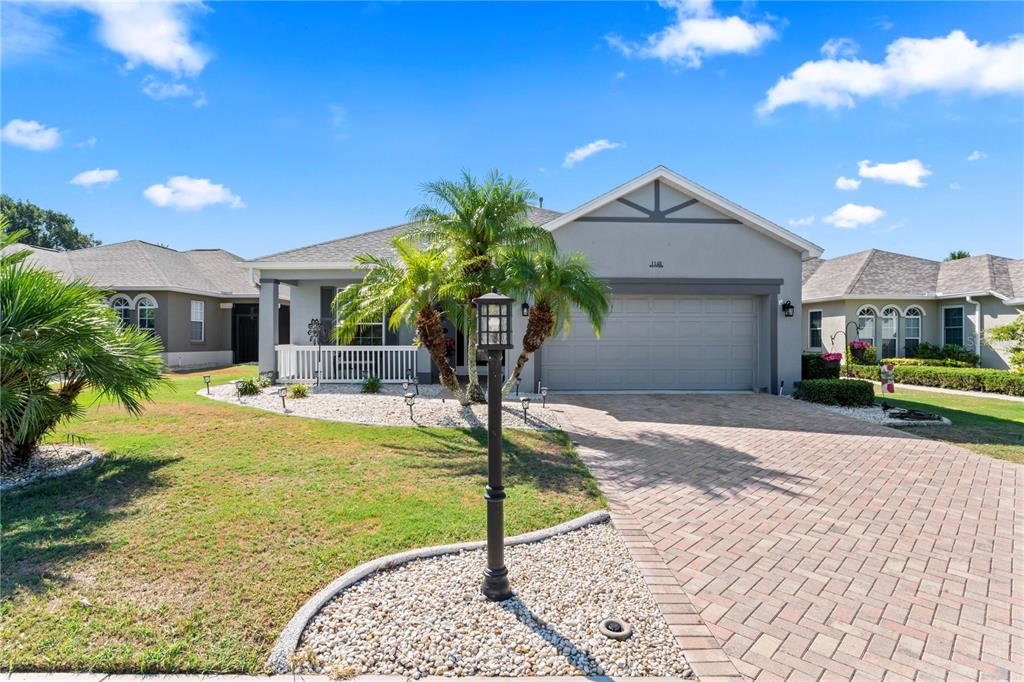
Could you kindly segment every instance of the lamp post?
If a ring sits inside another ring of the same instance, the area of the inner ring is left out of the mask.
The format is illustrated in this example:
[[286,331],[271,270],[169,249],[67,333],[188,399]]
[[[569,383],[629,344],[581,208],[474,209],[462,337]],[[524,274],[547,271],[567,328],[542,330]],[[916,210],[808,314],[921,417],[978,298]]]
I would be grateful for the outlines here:
[[322,352],[321,347],[324,330],[322,322],[319,318],[312,318],[307,327],[307,334],[311,343],[316,343],[318,349],[315,373],[316,386],[319,386],[320,380],[320,365]]
[[408,406],[410,415],[410,420],[415,422],[413,414],[413,407],[416,401],[416,397],[414,393],[410,392],[406,392],[404,395],[404,403]]
[[484,596],[491,601],[504,601],[512,596],[504,560],[504,513],[503,506],[505,495],[503,484],[501,439],[502,431],[501,362],[504,351],[513,347],[511,340],[511,315],[513,299],[493,292],[476,298],[478,347],[488,353],[488,483],[485,494],[487,505],[487,561],[482,589]]
[[540,394],[542,398],[542,404],[546,409],[546,399],[548,395],[548,387],[541,386],[539,390]]
[[282,401],[282,408],[284,412],[288,412],[286,405],[286,397],[289,390],[285,387],[280,387],[277,392]]
[[210,391],[211,377],[210,375],[204,375],[203,380],[206,386],[207,394],[210,395]]
[[528,424],[528,410],[530,406],[531,401],[529,397],[524,396],[520,398],[520,400],[522,406],[524,418],[524,424]]

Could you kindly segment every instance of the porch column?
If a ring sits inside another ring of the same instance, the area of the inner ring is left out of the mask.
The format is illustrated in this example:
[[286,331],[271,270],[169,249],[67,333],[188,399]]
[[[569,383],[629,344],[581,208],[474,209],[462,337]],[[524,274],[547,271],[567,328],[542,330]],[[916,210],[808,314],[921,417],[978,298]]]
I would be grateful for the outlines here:
[[277,376],[277,361],[275,347],[279,342],[279,280],[261,278],[259,296],[259,341],[258,364],[260,372],[272,372],[275,380]]

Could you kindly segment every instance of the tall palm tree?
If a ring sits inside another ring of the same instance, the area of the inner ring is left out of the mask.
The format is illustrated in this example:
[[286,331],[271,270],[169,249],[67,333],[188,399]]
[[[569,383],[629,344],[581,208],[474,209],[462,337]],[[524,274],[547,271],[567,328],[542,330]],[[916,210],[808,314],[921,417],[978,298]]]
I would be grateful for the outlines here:
[[970,252],[963,250],[956,250],[950,252],[944,260],[949,261],[963,259],[971,257]]
[[435,248],[449,249],[463,272],[464,281],[471,284],[466,291],[465,312],[452,320],[459,323],[467,339],[468,394],[473,401],[482,403],[485,399],[476,370],[477,345],[475,308],[472,301],[497,283],[498,278],[495,264],[502,254],[514,251],[533,251],[554,249],[554,241],[549,231],[533,224],[528,218],[529,202],[537,196],[521,181],[505,177],[493,170],[482,183],[465,170],[458,181],[441,180],[424,184],[424,190],[431,201],[411,211],[411,219],[417,223],[412,234]]
[[421,248],[407,238],[397,237],[391,241],[398,256],[398,263],[376,256],[364,255],[356,257],[359,268],[368,271],[362,281],[351,285],[340,291],[333,304],[338,324],[334,333],[338,342],[343,344],[354,336],[359,324],[378,321],[389,312],[388,326],[397,331],[403,324],[413,327],[439,369],[441,384],[453,393],[463,405],[469,404],[468,396],[460,387],[454,369],[448,361],[441,310],[460,308],[466,294],[466,284],[459,278],[460,270],[454,266],[452,253],[443,249]]
[[[138,414],[161,380],[162,365],[160,338],[134,327],[123,327],[104,299],[104,292],[78,279],[68,282],[8,251],[0,260],[0,460],[0,469],[7,470],[28,464],[39,442],[63,421],[80,415],[83,409],[77,398],[89,387],[120,404],[132,414]],[[20,235],[2,233],[0,247],[10,246]]]
[[503,260],[504,288],[508,293],[522,299],[532,298],[534,302],[530,309],[527,327],[522,340],[522,349],[514,369],[502,389],[506,392],[517,382],[530,356],[538,350],[548,338],[569,329],[571,322],[571,312],[574,307],[586,315],[595,333],[599,335],[605,317],[609,310],[608,287],[594,276],[586,257],[579,253],[561,254],[547,251],[537,253],[519,252],[511,253]]

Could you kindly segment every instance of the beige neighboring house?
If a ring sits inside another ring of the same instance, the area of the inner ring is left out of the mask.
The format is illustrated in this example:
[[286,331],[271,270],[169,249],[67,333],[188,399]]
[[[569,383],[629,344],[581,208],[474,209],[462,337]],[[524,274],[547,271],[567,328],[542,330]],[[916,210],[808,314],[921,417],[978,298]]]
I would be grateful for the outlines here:
[[803,347],[806,352],[843,351],[845,331],[853,339],[869,340],[879,351],[879,357],[912,357],[918,344],[925,342],[936,345],[957,344],[978,354],[983,367],[1009,369],[1009,353],[1005,344],[987,345],[984,339],[985,331],[1011,322],[1024,312],[1024,260],[985,255],[941,262],[885,251],[872,249],[831,259],[814,258],[803,262]]
[[[259,309],[259,289],[237,255],[221,249],[200,249],[181,251],[139,240],[132,240],[78,250],[62,251],[17,244],[8,249],[31,251],[30,260],[68,279],[79,278],[110,291],[107,301],[124,323],[150,330],[162,340],[165,351],[163,356],[168,368],[190,368],[256,361],[258,357]],[[282,334],[288,334],[287,287],[279,295],[277,303]]]

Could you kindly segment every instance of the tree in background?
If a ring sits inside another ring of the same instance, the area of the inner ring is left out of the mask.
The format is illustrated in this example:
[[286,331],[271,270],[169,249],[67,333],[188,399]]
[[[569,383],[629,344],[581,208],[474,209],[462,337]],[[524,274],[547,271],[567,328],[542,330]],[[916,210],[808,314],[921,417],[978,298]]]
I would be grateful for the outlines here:
[[989,343],[994,342],[1005,342],[1009,344],[1011,366],[1018,372],[1024,372],[1024,315],[1020,315],[1011,323],[990,329],[987,335]]
[[946,261],[950,261],[968,258],[971,257],[970,252],[962,250],[956,250],[949,253],[945,260]]
[[29,245],[59,250],[71,250],[96,246],[102,243],[91,235],[80,232],[75,226],[74,219],[65,214],[41,208],[27,201],[18,201],[5,194],[0,196],[0,214],[6,219],[10,233],[24,233],[17,241]]

